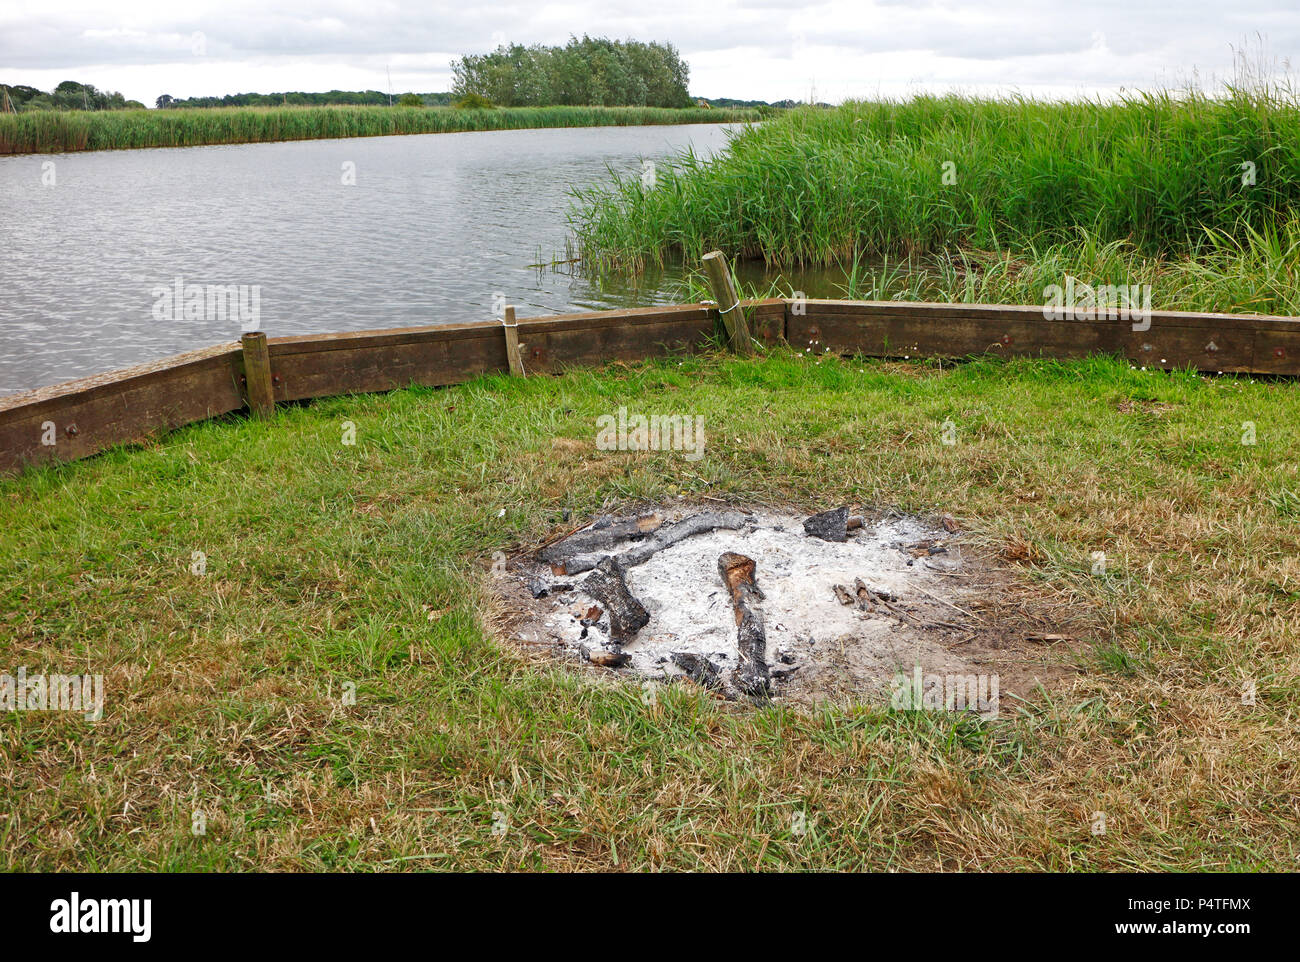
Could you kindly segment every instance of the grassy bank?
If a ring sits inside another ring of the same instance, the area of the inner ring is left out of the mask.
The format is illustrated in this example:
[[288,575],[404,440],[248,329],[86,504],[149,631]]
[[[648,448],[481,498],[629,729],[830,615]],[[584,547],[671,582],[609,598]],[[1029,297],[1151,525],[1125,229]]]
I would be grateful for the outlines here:
[[91,112],[41,111],[0,115],[0,153],[27,153],[266,142],[295,140],[533,128],[741,122],[756,119],[756,111],[691,108],[586,107],[572,106],[463,110],[445,107],[340,107],[223,108],[171,110],[130,110]]
[[850,103],[833,110],[800,109],[739,133],[726,154],[708,164],[688,152],[674,166],[660,165],[652,188],[632,176],[580,193],[572,221],[587,255],[606,263],[635,266],[680,255],[692,259],[712,248],[782,266],[831,264],[866,257],[960,250],[1022,249],[1069,242],[1083,229],[1103,244],[1123,240],[1144,254],[1195,254],[1207,244],[1207,228],[1244,242],[1247,229],[1276,229],[1300,200],[1300,108],[1291,92],[1264,88],[1216,99],[1200,95],[1151,94],[1112,104],[922,97],[902,103]]
[[[689,868],[694,869],[1289,869],[1297,864],[1300,577],[1300,484],[1293,449],[1300,397],[1291,385],[1141,372],[1112,360],[973,363],[940,367],[779,355],[755,362],[709,357],[326,401],[280,410],[270,423],[235,418],[190,427],[149,445],[0,482],[0,669],[103,672],[108,695],[102,722],[39,712],[0,715],[0,863],[7,869]],[[681,496],[822,506],[846,501],[953,512],[977,542],[1004,556],[1025,588],[1078,617],[1094,646],[1073,682],[990,723],[861,707],[805,715],[778,708],[738,713],[680,686],[645,704],[641,688],[528,656],[495,639],[485,585],[491,557],[615,501]],[[595,418],[624,405],[636,411],[690,411],[706,417],[706,457],[686,467],[679,454],[596,451]],[[343,421],[356,424],[356,446],[341,445]],[[1105,576],[1091,574],[1095,550],[1109,558]],[[206,834],[192,833],[194,811],[207,813]],[[791,833],[795,812],[806,813],[808,833]],[[1257,444],[1241,444],[1245,421],[1256,425]],[[1089,829],[1096,811],[1107,814],[1106,834]],[[206,574],[192,574],[194,551],[206,556]],[[1243,685],[1255,682],[1255,704],[1242,704]],[[959,443],[940,443],[950,418]]]

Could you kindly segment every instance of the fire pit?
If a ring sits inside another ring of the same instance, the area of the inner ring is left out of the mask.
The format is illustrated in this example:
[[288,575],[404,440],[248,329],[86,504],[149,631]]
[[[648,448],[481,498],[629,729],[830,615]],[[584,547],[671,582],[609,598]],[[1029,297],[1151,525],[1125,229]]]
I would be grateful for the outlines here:
[[[605,672],[665,683],[689,681],[730,700],[762,702],[771,699],[810,703],[831,697],[891,703],[896,707],[972,707],[984,714],[995,713],[998,696],[1063,674],[1057,641],[1070,640],[1025,614],[1023,604],[1000,604],[998,596],[1008,578],[979,554],[965,549],[955,522],[948,516],[932,521],[894,514],[867,517],[843,507],[813,515],[770,509],[704,508],[675,505],[601,518],[512,561],[498,582],[512,636],[527,644],[549,646],[565,657],[590,663]],[[982,679],[984,698],[973,705],[954,705],[948,681],[956,677],[965,692],[970,678]]]

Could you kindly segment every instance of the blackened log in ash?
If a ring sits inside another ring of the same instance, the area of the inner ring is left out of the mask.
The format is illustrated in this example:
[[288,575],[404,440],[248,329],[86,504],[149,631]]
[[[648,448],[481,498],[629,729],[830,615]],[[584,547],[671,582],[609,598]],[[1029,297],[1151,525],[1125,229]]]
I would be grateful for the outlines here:
[[714,689],[721,687],[718,669],[709,659],[702,655],[690,652],[673,652],[670,656],[673,663],[683,670],[685,674],[690,680],[703,687]]
[[602,648],[590,648],[586,646],[581,646],[580,651],[592,664],[613,669],[622,667],[630,661],[631,656],[620,650],[610,650]]
[[661,526],[662,518],[654,513],[636,518],[619,521],[607,516],[598,519],[591,525],[540,549],[537,554],[543,560],[555,565],[562,565],[573,556],[612,548],[615,543],[624,540],[633,540],[646,537]]
[[830,542],[843,542],[847,541],[849,531],[863,527],[864,519],[859,516],[850,517],[847,505],[842,507],[814,515],[804,521],[804,530],[808,535]]
[[642,604],[633,596],[627,585],[622,567],[615,558],[605,557],[581,584],[581,590],[604,605],[609,614],[611,630],[611,640],[620,647],[633,637],[649,620],[649,614]]
[[[704,512],[684,519],[678,522],[658,528],[641,541],[617,555],[613,555],[624,569],[638,565],[649,559],[655,553],[692,536],[720,529],[739,529],[751,523],[751,519],[739,512]],[[567,574],[571,575],[596,568],[604,557],[611,557],[608,551],[596,551],[592,553],[567,555],[563,563]]]
[[741,692],[755,698],[767,697],[770,690],[770,673],[765,659],[766,641],[761,609],[756,604],[764,598],[755,581],[755,563],[752,559],[734,552],[725,552],[718,559],[718,569],[731,597],[737,628],[738,667],[733,673],[733,681]]

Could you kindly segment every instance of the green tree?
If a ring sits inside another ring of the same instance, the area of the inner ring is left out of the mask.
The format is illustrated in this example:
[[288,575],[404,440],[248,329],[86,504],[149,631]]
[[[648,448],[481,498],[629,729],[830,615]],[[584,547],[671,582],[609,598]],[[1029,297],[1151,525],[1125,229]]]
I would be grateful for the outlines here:
[[687,86],[689,70],[672,45],[585,37],[572,37],[564,47],[504,45],[487,54],[467,55],[453,62],[453,95],[477,94],[505,106],[589,105],[685,107],[692,103]]

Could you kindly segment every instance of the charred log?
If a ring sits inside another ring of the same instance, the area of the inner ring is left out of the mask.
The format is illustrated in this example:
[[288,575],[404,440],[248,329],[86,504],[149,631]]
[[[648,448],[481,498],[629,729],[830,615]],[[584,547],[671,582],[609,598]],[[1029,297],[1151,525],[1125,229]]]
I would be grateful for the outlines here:
[[670,657],[673,663],[683,670],[688,678],[695,683],[707,688],[714,689],[721,687],[721,682],[718,667],[706,657],[695,653],[687,652],[673,652]]
[[627,585],[623,568],[615,558],[605,557],[581,584],[582,591],[603,604],[609,614],[611,630],[611,640],[620,647],[631,639],[649,620],[649,614],[640,601],[633,596]]
[[733,682],[741,692],[755,698],[765,698],[770,693],[770,675],[766,660],[766,638],[761,609],[757,606],[764,596],[755,581],[755,562],[748,557],[732,552],[725,552],[718,559],[718,570],[730,594],[737,627],[738,666],[733,673]]
[[[616,558],[624,569],[643,563],[659,551],[692,536],[720,529],[740,529],[750,522],[750,518],[739,512],[704,512],[656,529],[640,542],[612,557]],[[610,557],[609,552],[595,552],[568,556],[564,562],[565,572],[570,575],[596,568],[604,557]]]
[[591,525],[540,549],[537,553],[538,557],[554,565],[564,565],[566,561],[576,555],[597,552],[603,549],[610,549],[620,541],[634,540],[646,537],[661,526],[662,520],[659,515],[651,514],[631,519],[619,520],[606,516],[598,519]]
[[848,523],[849,518],[847,505],[842,507],[814,515],[805,520],[804,527],[806,534],[829,542],[847,542]]

